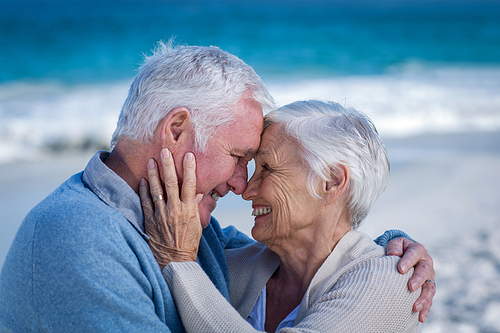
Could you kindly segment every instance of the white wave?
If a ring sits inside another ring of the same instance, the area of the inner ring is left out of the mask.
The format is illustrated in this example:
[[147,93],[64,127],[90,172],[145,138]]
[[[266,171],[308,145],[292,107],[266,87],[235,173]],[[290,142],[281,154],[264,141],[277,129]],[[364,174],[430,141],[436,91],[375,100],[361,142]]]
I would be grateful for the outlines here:
[[[383,137],[397,137],[430,133],[439,133],[483,131],[500,131],[500,67],[481,68],[463,67],[450,67],[430,68],[413,63],[386,75],[341,77],[315,80],[299,79],[267,82],[270,91],[280,105],[303,99],[317,99],[337,101],[354,107],[366,113],[372,118]],[[0,163],[23,159],[33,159],[56,153],[108,147],[120,110],[128,91],[128,81],[104,84],[66,86],[55,82],[33,83],[15,82],[0,85]]]
[[4,162],[21,159],[29,159],[38,158],[50,152],[66,151],[108,146],[117,121],[120,110],[127,94],[128,83],[122,83],[95,85],[87,85],[65,86],[54,82],[34,83],[17,82],[0,86],[0,162]]
[[465,67],[452,67],[430,68],[411,64],[396,73],[374,76],[358,76],[284,83],[276,82],[267,85],[280,106],[296,100],[312,99],[331,100],[354,107],[370,116],[383,137],[398,137],[428,133],[438,133],[488,131],[500,131],[500,67],[479,68]]

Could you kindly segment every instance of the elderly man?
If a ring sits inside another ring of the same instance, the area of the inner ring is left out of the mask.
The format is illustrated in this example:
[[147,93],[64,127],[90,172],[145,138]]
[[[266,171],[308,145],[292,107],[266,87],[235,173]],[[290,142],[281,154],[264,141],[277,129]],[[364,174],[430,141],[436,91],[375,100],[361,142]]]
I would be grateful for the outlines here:
[[[218,199],[231,191],[239,195],[245,190],[247,181],[247,163],[258,149],[263,128],[263,111],[274,107],[272,98],[253,69],[237,58],[214,47],[172,47],[162,44],[141,68],[130,89],[113,136],[111,152],[97,152],[83,171],[70,178],[31,211],[22,224],[7,257],[0,278],[0,331],[25,332],[29,331],[136,332],[180,332],[184,330],[169,290],[147,242],[138,191],[140,180],[148,175],[146,165],[151,156],[160,161],[161,149],[167,147],[171,151],[181,180],[183,159],[187,152],[194,153],[197,163],[197,192],[204,195],[198,207],[204,229],[197,259],[222,294],[228,299],[228,272],[222,249],[247,245],[251,240],[231,227],[223,230],[211,215]],[[415,280],[419,285],[428,278],[433,278],[431,259],[420,245],[412,244],[404,262],[413,266],[421,257]],[[415,306],[426,315],[434,292],[431,285]],[[399,250],[408,246],[397,239],[395,247]],[[383,239],[394,238],[393,232],[388,232]]]

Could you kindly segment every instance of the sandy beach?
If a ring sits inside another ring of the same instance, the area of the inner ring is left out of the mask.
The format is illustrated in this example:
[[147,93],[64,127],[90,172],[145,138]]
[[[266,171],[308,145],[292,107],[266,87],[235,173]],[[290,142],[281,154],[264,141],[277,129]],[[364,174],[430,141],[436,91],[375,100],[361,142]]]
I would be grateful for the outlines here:
[[[434,135],[386,141],[392,166],[391,175],[388,188],[374,207],[360,230],[375,238],[387,229],[401,229],[426,246],[435,261],[437,292],[429,319],[423,326],[423,332],[500,332],[500,217],[500,133]],[[0,165],[0,265],[2,265],[17,228],[28,211],[62,182],[74,173],[81,171],[92,153],[76,156],[59,157],[34,163],[22,162]],[[223,225],[233,224],[245,232],[250,233],[253,219],[250,215],[250,204],[233,195],[220,199],[218,209],[213,213]]]

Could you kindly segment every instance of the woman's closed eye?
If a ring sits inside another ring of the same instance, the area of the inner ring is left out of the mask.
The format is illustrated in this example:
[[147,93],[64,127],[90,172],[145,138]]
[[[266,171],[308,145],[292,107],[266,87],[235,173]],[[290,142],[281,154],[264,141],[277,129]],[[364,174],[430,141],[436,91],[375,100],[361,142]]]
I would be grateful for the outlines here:
[[263,164],[261,165],[262,171],[262,172],[267,173],[271,172],[273,170],[267,165],[269,164]]

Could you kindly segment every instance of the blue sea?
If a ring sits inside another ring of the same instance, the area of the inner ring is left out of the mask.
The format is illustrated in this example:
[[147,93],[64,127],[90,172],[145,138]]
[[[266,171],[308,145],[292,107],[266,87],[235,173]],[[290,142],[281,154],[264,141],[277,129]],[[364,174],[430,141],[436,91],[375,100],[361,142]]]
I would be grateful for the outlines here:
[[295,100],[316,98],[337,101],[364,111],[373,119],[384,138],[431,134],[500,131],[500,1],[397,0],[363,1],[290,1],[142,0],[0,0],[0,163],[39,158],[70,152],[107,148],[129,86],[145,54],[150,53],[157,41],[174,38],[177,44],[217,46],[240,57],[255,68],[280,106]]

